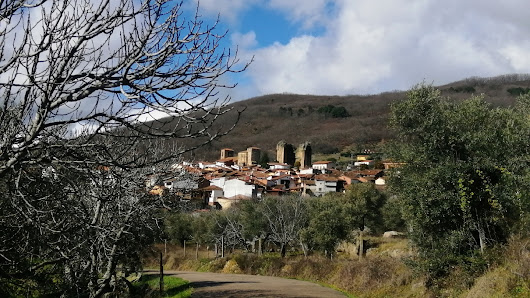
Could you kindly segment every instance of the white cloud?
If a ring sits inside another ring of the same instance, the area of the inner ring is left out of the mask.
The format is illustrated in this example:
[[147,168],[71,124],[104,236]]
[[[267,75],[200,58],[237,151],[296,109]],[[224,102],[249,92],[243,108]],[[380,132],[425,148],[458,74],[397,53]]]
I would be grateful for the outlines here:
[[258,43],[256,39],[256,35],[254,31],[250,31],[250,32],[243,34],[238,32],[231,35],[231,40],[232,44],[237,45],[237,46],[247,50],[255,47]]
[[[248,72],[258,93],[262,94],[282,92],[321,94],[349,94],[370,93],[409,88],[422,80],[442,84],[472,76],[492,76],[510,73],[530,73],[530,42],[526,42],[530,32],[530,22],[523,12],[528,5],[524,1],[510,0],[507,5],[491,1],[425,1],[391,0],[378,1],[364,0],[337,0],[332,14],[323,8],[327,15],[314,15],[320,20],[324,20],[325,33],[320,36],[303,35],[294,37],[286,44],[275,43],[259,49],[248,48],[246,52],[255,54],[255,61]],[[298,1],[288,2],[271,0],[269,5],[285,12],[292,11],[288,15],[305,26],[303,16],[311,16],[309,11],[318,12],[312,8],[326,6],[326,0],[308,1],[306,6]]]
[[305,27],[308,28],[316,24],[319,24],[325,22],[329,16],[329,11],[328,7],[334,2],[330,0],[292,0],[288,1],[282,0],[270,0],[266,2],[270,8],[278,10],[288,15],[290,20],[300,23]]
[[[227,22],[233,24],[235,23],[242,12],[260,0],[199,0],[199,10],[209,16],[215,16],[220,15],[220,17],[223,22]],[[197,1],[191,1],[196,5]]]

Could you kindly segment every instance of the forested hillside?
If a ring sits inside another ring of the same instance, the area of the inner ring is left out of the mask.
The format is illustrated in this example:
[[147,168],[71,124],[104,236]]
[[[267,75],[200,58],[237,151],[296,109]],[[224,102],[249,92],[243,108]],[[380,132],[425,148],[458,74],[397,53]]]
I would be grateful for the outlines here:
[[[252,98],[232,104],[233,109],[228,116],[221,117],[215,125],[226,128],[233,124],[237,116],[237,111],[242,111],[240,120],[231,133],[208,145],[194,152],[194,159],[213,160],[219,158],[219,149],[228,147],[238,151],[250,146],[256,146],[269,152],[270,157],[274,156],[275,145],[282,139],[295,145],[307,141],[311,142],[314,153],[332,153],[340,151],[347,146],[355,148],[372,148],[394,136],[388,128],[388,119],[392,103],[405,97],[406,91],[395,91],[372,95],[324,96],[288,94],[274,94]],[[496,106],[510,106],[518,95],[530,90],[530,77],[526,75],[506,75],[492,78],[471,78],[438,87],[443,95],[456,100],[468,98],[472,95],[483,94],[486,101]]]

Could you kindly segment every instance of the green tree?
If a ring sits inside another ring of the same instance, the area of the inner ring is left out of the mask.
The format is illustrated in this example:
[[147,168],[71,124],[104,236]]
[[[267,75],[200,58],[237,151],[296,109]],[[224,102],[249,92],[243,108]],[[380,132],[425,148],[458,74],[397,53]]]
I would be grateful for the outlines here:
[[391,173],[390,190],[398,196],[411,238],[420,253],[419,263],[433,279],[445,276],[453,265],[465,263],[478,251],[484,251],[487,247],[506,240],[528,210],[528,174],[530,130],[528,118],[527,99],[519,98],[521,108],[493,108],[480,97],[473,97],[465,101],[457,102],[441,97],[440,92],[431,86],[419,85],[409,91],[406,99],[392,105],[391,123],[397,134],[396,141],[389,148],[391,159],[406,163]]
[[190,214],[181,212],[176,212],[166,216],[165,220],[166,232],[171,240],[183,246],[185,241],[191,240],[194,232],[193,227],[193,218]]
[[377,233],[382,232],[383,226],[381,210],[386,201],[386,195],[375,188],[374,184],[363,183],[358,184],[353,184],[349,186],[345,193],[346,201],[351,211],[349,211],[352,217],[352,225],[356,228],[364,229],[365,226],[369,228],[372,232]]
[[351,231],[355,229],[353,222],[353,210],[345,197],[340,195],[327,195],[322,197],[308,199],[307,213],[308,211],[308,224],[303,230],[301,235],[304,243],[311,250],[316,250],[327,253],[330,257],[339,242],[347,238]]
[[269,156],[267,152],[263,152],[260,157],[259,164],[263,168],[264,168],[268,169],[269,167],[268,162],[269,164],[270,160]]

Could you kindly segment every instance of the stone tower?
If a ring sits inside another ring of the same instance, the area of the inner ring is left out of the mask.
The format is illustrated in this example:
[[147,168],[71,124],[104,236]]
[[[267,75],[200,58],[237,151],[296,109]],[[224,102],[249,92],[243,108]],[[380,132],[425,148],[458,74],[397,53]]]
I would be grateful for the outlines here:
[[300,164],[300,168],[302,169],[310,167],[312,164],[311,155],[312,157],[312,151],[311,146],[309,142],[305,142],[305,143],[299,145],[297,150],[296,153],[296,161],[301,163]]
[[250,147],[246,149],[248,153],[247,158],[247,164],[250,165],[259,163],[261,155],[261,151],[260,148],[254,147]]
[[282,141],[278,142],[278,143],[276,147],[276,160],[280,163],[285,163],[290,165],[293,166],[295,162],[295,154],[293,145],[289,144],[282,140]]
[[233,150],[229,148],[223,148],[225,149],[221,149],[221,154],[220,159],[224,159],[230,157],[234,157],[234,150]]

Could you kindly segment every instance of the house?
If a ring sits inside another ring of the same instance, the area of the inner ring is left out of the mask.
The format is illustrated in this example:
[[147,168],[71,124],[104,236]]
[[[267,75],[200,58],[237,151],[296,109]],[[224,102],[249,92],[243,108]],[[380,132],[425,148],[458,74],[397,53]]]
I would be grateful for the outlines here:
[[245,196],[235,196],[233,197],[228,198],[226,197],[221,197],[217,199],[217,203],[221,209],[227,209],[231,207],[235,204],[241,201],[248,200],[250,200],[250,198]]
[[313,192],[315,196],[321,196],[329,192],[339,192],[343,191],[344,187],[344,181],[340,180],[336,177],[334,177],[326,175],[316,175],[315,178],[315,189]]
[[269,167],[269,169],[274,170],[288,170],[292,167],[289,164],[285,163],[277,163],[271,162],[273,163],[268,163]]
[[270,176],[266,179],[273,182],[273,185],[284,185],[286,189],[287,188],[288,188],[292,185],[294,185],[294,182],[291,176],[292,175],[285,174],[287,175],[274,176]]
[[221,177],[219,178],[215,178],[210,181],[211,185],[215,185],[223,190],[223,196],[228,198],[238,196],[243,196],[251,198],[256,198],[261,197],[262,190],[259,189],[257,185],[252,183],[235,178],[234,179],[230,179],[226,177]]
[[219,167],[223,167],[232,168],[230,167],[237,163],[237,158],[233,157],[226,157],[228,158],[223,158],[216,161],[215,164],[215,165]]
[[224,196],[223,189],[219,187],[214,185],[212,185],[199,189],[204,192],[205,195],[204,200],[205,198],[205,203],[210,206],[216,206],[217,201],[218,203],[218,198],[220,198]]
[[356,157],[357,161],[361,161],[370,160],[371,158],[371,156],[369,155],[357,155]]
[[362,165],[371,166],[375,165],[375,161],[373,160],[364,160],[360,161],[356,161],[354,164],[354,166],[358,167]]
[[312,168],[316,170],[320,170],[326,172],[324,171],[329,170],[335,167],[335,166],[334,162],[330,161],[320,161],[313,163]]

